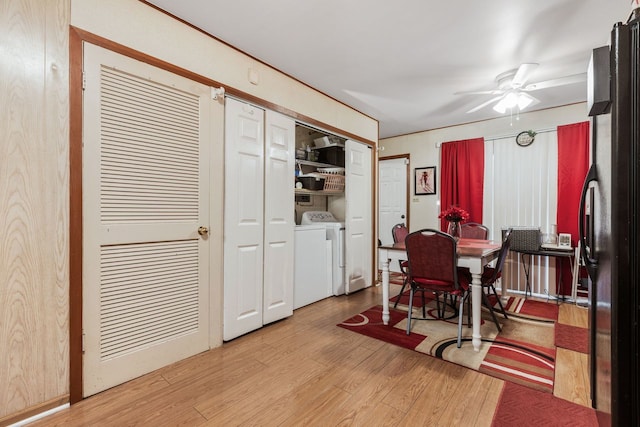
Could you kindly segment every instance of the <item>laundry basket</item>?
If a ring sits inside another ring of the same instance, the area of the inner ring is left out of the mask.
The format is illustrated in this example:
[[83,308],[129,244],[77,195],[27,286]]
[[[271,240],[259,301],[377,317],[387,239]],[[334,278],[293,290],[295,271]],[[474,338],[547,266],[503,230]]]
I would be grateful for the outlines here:
[[325,177],[324,186],[324,191],[329,192],[343,192],[345,187],[345,176],[337,174],[321,174],[324,179]]

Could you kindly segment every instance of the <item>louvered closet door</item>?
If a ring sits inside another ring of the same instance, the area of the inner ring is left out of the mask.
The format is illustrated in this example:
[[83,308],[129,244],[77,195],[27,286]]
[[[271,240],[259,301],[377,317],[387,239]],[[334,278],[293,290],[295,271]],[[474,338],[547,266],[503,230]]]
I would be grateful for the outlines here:
[[84,64],[86,83],[83,103],[84,125],[83,173],[83,256],[84,396],[90,395],[207,349],[208,344],[208,241],[198,233],[198,226],[208,226],[208,163],[210,88],[131,59],[85,43]]

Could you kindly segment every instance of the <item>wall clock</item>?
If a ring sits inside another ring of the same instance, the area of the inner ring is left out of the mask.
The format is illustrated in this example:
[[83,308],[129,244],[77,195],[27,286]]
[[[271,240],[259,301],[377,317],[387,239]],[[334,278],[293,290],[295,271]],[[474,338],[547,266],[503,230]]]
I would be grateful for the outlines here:
[[533,143],[536,134],[537,133],[530,130],[528,131],[524,131],[519,133],[516,137],[516,143],[520,146],[524,147],[528,146]]

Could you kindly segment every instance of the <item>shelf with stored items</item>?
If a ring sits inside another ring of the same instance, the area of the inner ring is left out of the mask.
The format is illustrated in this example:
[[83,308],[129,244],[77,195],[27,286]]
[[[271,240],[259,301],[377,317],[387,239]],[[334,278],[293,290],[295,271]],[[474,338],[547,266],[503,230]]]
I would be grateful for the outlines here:
[[342,143],[328,142],[321,145],[317,145],[309,149],[319,154],[318,155],[317,161],[323,163],[333,165],[339,167],[345,167],[345,145]]
[[299,170],[299,166],[309,166],[317,168],[322,168],[335,167],[335,165],[313,161],[306,160],[300,159],[296,159],[296,166]]
[[[296,150],[295,154],[296,160],[295,194],[311,196],[333,196],[344,197],[345,191],[345,170],[344,166],[345,152],[345,139],[337,136],[328,134],[315,129],[299,125],[296,129]],[[317,200],[319,204],[324,202]]]
[[339,195],[344,194],[345,184],[345,168],[339,167],[317,167],[314,172],[303,174],[301,173],[296,176],[296,194],[325,195]]
[[340,191],[321,190],[317,190],[299,189],[295,188],[295,194],[298,195],[324,196],[333,196],[344,195],[344,190]]

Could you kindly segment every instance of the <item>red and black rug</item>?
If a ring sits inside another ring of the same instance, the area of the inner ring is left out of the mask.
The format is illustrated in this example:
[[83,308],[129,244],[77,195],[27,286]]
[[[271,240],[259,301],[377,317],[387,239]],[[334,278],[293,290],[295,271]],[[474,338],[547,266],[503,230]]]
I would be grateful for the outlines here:
[[[462,348],[457,348],[458,319],[454,310],[448,306],[447,320],[436,320],[436,304],[434,299],[427,299],[425,309],[429,320],[412,321],[411,335],[406,335],[407,295],[402,295],[396,310],[391,303],[389,325],[383,325],[381,318],[382,306],[375,306],[342,322],[338,326],[378,339],[467,367],[489,375],[545,392],[553,392],[556,348],[554,341],[554,325],[558,315],[558,306],[553,304],[511,297],[507,300],[508,320],[497,314],[503,331],[499,333],[488,312],[483,309],[481,330],[483,339],[480,351],[474,351],[471,342],[471,330],[466,323],[467,317],[465,312],[464,318]],[[422,304],[414,308],[416,315],[422,316]]]

